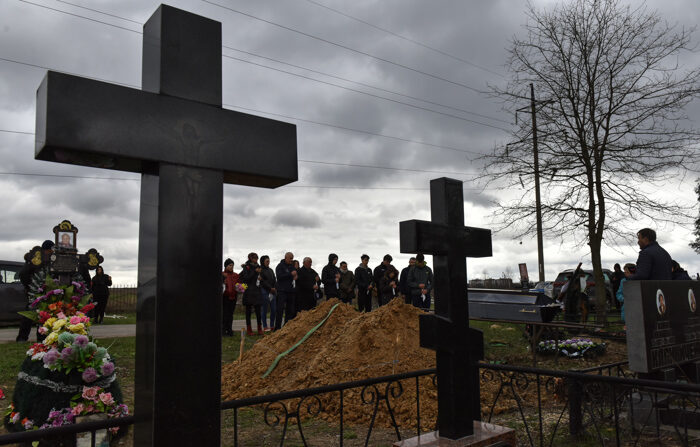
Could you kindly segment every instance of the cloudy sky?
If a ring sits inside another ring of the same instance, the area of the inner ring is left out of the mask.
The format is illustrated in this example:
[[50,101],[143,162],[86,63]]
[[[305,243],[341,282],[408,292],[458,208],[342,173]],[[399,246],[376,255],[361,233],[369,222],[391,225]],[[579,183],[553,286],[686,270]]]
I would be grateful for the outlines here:
[[[220,21],[223,26],[223,102],[226,108],[282,120],[297,124],[299,181],[276,190],[224,185],[224,254],[240,265],[249,251],[267,254],[276,262],[289,249],[299,258],[310,255],[319,270],[333,251],[354,268],[362,253],[368,253],[374,266],[386,252],[393,254],[397,267],[405,266],[408,256],[399,253],[398,222],[411,219],[429,219],[429,179],[446,176],[464,181],[466,225],[492,228],[493,200],[519,193],[474,180],[484,168],[476,158],[506,140],[515,118],[484,92],[489,84],[503,84],[506,79],[506,50],[513,35],[523,34],[524,3],[519,1],[325,0],[173,0],[168,4]],[[52,236],[51,228],[64,218],[79,226],[79,249],[97,248],[105,257],[105,269],[119,283],[136,283],[140,182],[137,174],[34,161],[35,91],[49,69],[141,88],[142,26],[160,4],[154,0],[2,0],[0,8],[0,259],[19,260],[29,248]],[[517,272],[517,263],[526,262],[533,278],[537,276],[536,238],[514,239],[506,232],[494,234],[493,257],[468,261],[469,277],[500,276],[502,272]],[[646,225],[658,230],[660,243],[693,274],[700,271],[700,258],[689,249],[690,230],[680,227],[659,227],[650,222],[630,222],[630,234]],[[547,279],[553,279],[560,270],[591,262],[587,247],[545,236],[545,266]],[[695,26],[700,20],[696,1],[647,2],[671,22]],[[636,261],[638,247],[625,241],[607,241],[618,248],[606,248],[603,254],[604,265]],[[692,191],[695,177],[691,174],[661,191],[691,205],[697,203]],[[691,103],[690,118],[699,126],[700,106]],[[700,65],[699,54],[684,55],[686,63]],[[552,2],[534,2],[545,7]]]

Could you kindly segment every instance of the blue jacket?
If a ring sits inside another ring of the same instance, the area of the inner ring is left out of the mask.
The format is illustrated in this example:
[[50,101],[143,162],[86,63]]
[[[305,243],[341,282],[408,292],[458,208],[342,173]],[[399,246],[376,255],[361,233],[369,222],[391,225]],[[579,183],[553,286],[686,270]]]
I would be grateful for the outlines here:
[[275,270],[277,282],[276,290],[284,292],[294,292],[295,290],[292,284],[293,281],[292,272],[295,271],[294,264],[287,264],[283,258],[277,266]]
[[623,286],[627,278],[623,278],[621,281],[618,289],[616,295],[618,302],[622,303],[621,310],[621,319],[624,323],[625,319],[624,298],[623,291]]
[[628,279],[635,280],[672,280],[672,260],[670,255],[655,241],[654,241],[640,251],[636,265],[637,269],[635,275]]

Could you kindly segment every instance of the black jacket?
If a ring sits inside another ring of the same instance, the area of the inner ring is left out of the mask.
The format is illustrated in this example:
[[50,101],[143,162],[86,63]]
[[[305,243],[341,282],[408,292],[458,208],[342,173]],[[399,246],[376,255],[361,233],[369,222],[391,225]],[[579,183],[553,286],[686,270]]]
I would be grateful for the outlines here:
[[340,269],[336,266],[332,264],[332,260],[339,258],[334,254],[330,254],[328,264],[322,269],[321,280],[324,286],[324,291],[327,299],[339,296],[339,292],[335,278],[336,274],[340,274]]
[[636,265],[637,269],[635,275],[629,279],[633,280],[672,280],[672,257],[655,241],[640,250]]
[[410,288],[408,285],[408,277],[411,267],[412,266],[408,266],[401,270],[399,281],[399,289],[402,294],[408,296],[410,292]]
[[276,282],[275,272],[268,266],[262,266],[261,275],[260,273],[261,279],[261,287],[269,292],[273,288],[275,288]]
[[92,290],[93,296],[96,301],[100,301],[109,297],[109,288],[112,284],[111,278],[105,274],[96,274],[92,279]]
[[309,310],[316,306],[316,300],[313,287],[315,285],[320,286],[320,281],[315,281],[318,276],[316,271],[310,268],[302,267],[297,272],[298,274],[296,282],[297,292],[296,297],[300,310]]
[[254,265],[251,261],[247,261],[244,265],[239,277],[239,282],[247,284],[247,288],[243,296],[243,305],[262,305],[263,302],[260,287],[257,283],[259,274],[254,270],[261,265],[255,263]]
[[362,263],[355,270],[355,274],[356,284],[359,290],[365,290],[371,285],[375,283],[373,277],[372,270],[369,266],[365,267]]
[[277,281],[277,285],[276,289],[279,291],[291,293],[294,292],[292,272],[295,271],[294,264],[288,264],[282,259],[275,269],[276,277]]

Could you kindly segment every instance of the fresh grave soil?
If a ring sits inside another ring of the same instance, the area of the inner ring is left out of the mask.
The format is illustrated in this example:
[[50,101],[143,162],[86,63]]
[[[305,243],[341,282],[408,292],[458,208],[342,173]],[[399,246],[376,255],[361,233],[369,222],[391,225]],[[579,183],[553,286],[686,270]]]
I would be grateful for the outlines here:
[[[419,347],[419,316],[422,311],[397,299],[369,313],[361,313],[335,299],[323,302],[314,309],[300,314],[280,330],[261,339],[239,359],[222,367],[222,400],[229,400],[321,386],[435,367],[435,352]],[[491,405],[500,395],[492,413],[496,415],[516,409],[518,404],[508,389],[502,389],[503,377],[494,372],[488,372],[481,376],[482,412],[488,415],[492,410]],[[397,424],[404,429],[416,428],[416,394],[415,379],[402,381],[402,394],[389,399]],[[372,404],[364,403],[359,388],[344,393],[344,422],[350,425],[367,426],[370,422],[374,408]],[[426,429],[434,427],[437,415],[437,391],[431,377],[421,377],[420,382],[420,408],[421,426]],[[339,421],[339,402],[338,393],[318,395],[321,404],[318,416],[330,422]],[[266,378],[262,377],[278,355],[293,346],[326,317],[332,306],[338,305],[324,324],[296,349],[280,360],[277,366]],[[489,352],[492,361],[499,357],[501,362],[531,365],[531,354],[524,348],[503,356]],[[583,368],[601,363],[601,357],[594,359],[559,359],[558,369]],[[391,427],[391,419],[385,402],[381,400],[375,423],[379,427]],[[517,392],[527,406],[537,405],[537,386],[530,386]],[[542,395],[542,404],[546,406],[562,396],[544,391]],[[609,343],[611,350],[617,354],[626,355],[624,344]],[[548,368],[554,366],[554,359],[540,357],[544,362],[538,366]],[[487,327],[487,336],[498,333],[501,326]],[[387,394],[386,384],[377,385],[380,394]],[[368,392],[375,391],[371,386],[365,393],[365,402],[373,398]],[[295,410],[296,401],[287,403],[288,412]],[[605,362],[615,362],[618,356],[610,357],[605,355]],[[303,418],[309,402],[308,398],[301,409]],[[519,346],[526,346],[523,338]]]

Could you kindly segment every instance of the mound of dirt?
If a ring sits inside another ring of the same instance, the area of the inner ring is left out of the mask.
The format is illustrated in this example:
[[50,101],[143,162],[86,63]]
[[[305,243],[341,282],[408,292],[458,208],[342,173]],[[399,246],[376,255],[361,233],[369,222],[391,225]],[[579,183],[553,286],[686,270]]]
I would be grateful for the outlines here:
[[[309,388],[435,367],[435,352],[419,347],[419,316],[422,311],[397,299],[369,313],[359,313],[351,306],[334,299],[324,302],[314,309],[300,314],[281,329],[261,339],[237,361],[222,367],[222,400],[229,400]],[[397,424],[403,428],[416,427],[416,379],[408,379],[401,382],[402,393],[396,397],[397,385],[393,384],[393,390],[388,390],[386,383],[365,391],[364,402],[359,389],[343,392],[344,420],[348,424],[368,425],[374,410],[373,392],[388,396]],[[421,377],[420,381],[420,406],[421,428],[434,429],[437,416],[437,391],[431,377]],[[497,374],[490,374],[481,380],[482,411],[487,414],[500,386]],[[318,395],[321,405],[320,416],[329,421],[339,421],[339,393]],[[301,340],[307,332],[324,319],[335,304],[339,304],[324,324],[297,348],[281,360],[276,367],[266,378],[262,377],[279,354],[287,350]],[[391,422],[385,401],[380,399],[375,423],[390,428]],[[493,413],[497,414],[517,407],[516,401],[502,395]],[[296,410],[297,401],[286,403],[289,411]],[[312,402],[308,398],[300,411],[308,413],[307,405]],[[318,405],[312,405],[314,414]]]
[[[351,306],[334,299],[322,303],[313,310],[301,313],[281,329],[261,339],[237,361],[222,367],[222,398],[227,400],[321,386],[435,367],[435,353],[419,346],[418,316],[422,311],[397,299],[371,313],[359,313]],[[403,382],[403,395],[390,401],[399,425],[403,427],[415,426],[415,378]],[[373,405],[363,403],[359,388],[344,393],[344,420],[348,423],[367,423],[373,411]],[[433,425],[437,414],[436,390],[429,377],[421,378],[421,426]],[[306,333],[324,319],[334,304],[338,304],[326,322],[303,343],[279,362],[277,366],[266,378],[261,378],[277,356],[301,340]],[[339,416],[339,394],[333,393],[319,396],[323,409],[321,416],[328,420],[337,420]],[[379,408],[376,423],[389,427],[390,418],[386,409]],[[384,394],[386,385],[378,385],[378,391]],[[369,395],[371,388],[365,392],[365,400],[370,400]]]

